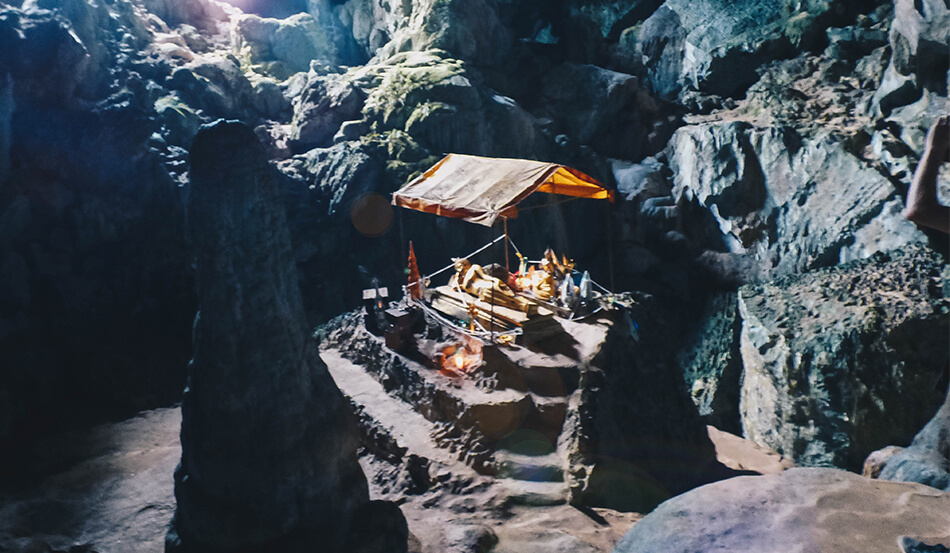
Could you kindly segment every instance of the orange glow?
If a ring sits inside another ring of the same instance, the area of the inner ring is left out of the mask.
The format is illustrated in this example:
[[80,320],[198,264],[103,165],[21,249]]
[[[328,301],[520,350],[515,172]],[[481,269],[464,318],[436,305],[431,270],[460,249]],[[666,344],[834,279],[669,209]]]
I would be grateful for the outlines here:
[[483,365],[482,344],[479,340],[467,336],[463,336],[463,343],[455,345],[448,346],[442,349],[441,354],[442,359],[441,366],[443,372],[450,375],[459,376],[463,376],[473,372]]

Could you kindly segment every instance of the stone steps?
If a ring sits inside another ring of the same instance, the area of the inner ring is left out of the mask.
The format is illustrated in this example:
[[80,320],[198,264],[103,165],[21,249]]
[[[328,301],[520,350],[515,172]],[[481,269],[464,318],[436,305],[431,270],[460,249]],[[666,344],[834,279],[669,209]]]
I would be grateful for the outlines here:
[[320,353],[337,385],[354,406],[365,424],[373,425],[373,440],[393,456],[400,457],[408,453],[451,467],[455,471],[474,473],[471,468],[461,464],[449,451],[438,446],[432,438],[437,429],[435,425],[413,409],[410,405],[389,395],[381,384],[361,367],[344,358],[336,350],[327,350]]
[[333,354],[337,360],[348,362],[382,385],[386,392],[399,399],[429,422],[439,427],[434,436],[440,447],[451,449],[479,472],[489,473],[490,453],[501,439],[515,431],[524,428],[542,435],[551,443],[555,443],[564,420],[567,406],[565,397],[549,397],[511,388],[486,389],[478,384],[477,379],[448,376],[387,348],[381,339],[370,334],[360,327],[352,330],[350,335],[336,343],[324,342],[321,355]]
[[500,486],[511,503],[520,505],[541,506],[561,505],[567,503],[569,492],[567,484],[563,482],[539,482],[510,478],[501,478],[495,481]]
[[499,450],[494,453],[497,477],[536,482],[564,482],[563,461],[556,452],[543,455],[526,455],[504,450]]

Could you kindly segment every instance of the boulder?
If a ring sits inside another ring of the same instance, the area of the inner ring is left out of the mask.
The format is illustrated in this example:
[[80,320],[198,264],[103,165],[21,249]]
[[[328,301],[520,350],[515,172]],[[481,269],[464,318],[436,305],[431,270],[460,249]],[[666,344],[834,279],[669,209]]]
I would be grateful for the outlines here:
[[922,485],[875,481],[840,470],[795,468],[774,475],[744,476],[702,487],[668,501],[636,523],[614,548],[613,553],[645,553],[659,551],[673,553],[754,551],[764,553],[782,553],[790,551],[822,551],[840,553],[894,553],[915,542],[945,547],[920,549],[913,551],[943,551],[950,542],[950,496]]
[[918,245],[877,254],[868,259],[740,289],[738,300],[742,323],[740,342],[743,367],[740,409],[744,435],[758,444],[770,448],[804,466],[834,466],[858,471],[867,454],[888,444],[905,443],[926,422],[945,396],[939,382],[946,366],[946,337],[950,327],[946,314],[950,308],[942,290],[946,285],[944,260],[936,253]]
[[273,94],[281,92],[266,85],[262,85],[260,79],[255,79],[258,85],[253,84],[242,70],[239,60],[229,53],[215,52],[197,56],[190,62],[174,69],[164,83],[167,88],[175,92],[192,110],[201,110],[205,121],[217,117],[233,118],[252,121],[261,116],[278,117],[287,110],[286,101],[279,95],[276,99]]
[[548,144],[541,134],[539,124],[512,99],[501,95],[479,83],[463,61],[451,58],[447,52],[437,50],[424,52],[411,52],[399,54],[381,63],[368,65],[349,76],[355,85],[368,91],[362,117],[379,131],[395,129],[406,131],[421,145],[436,154],[451,152],[493,156],[538,158]]
[[566,20],[575,24],[579,20],[586,20],[592,23],[603,39],[612,40],[618,40],[622,31],[646,19],[657,10],[664,0],[639,0],[629,1],[607,0],[581,0],[566,3],[567,11]]
[[[240,122],[219,122],[201,129],[191,150],[191,184],[188,226],[196,253],[199,310],[194,329],[194,353],[182,406],[182,460],[175,474],[176,515],[166,543],[166,551],[239,551],[248,550],[311,551],[317,544],[327,551],[373,551],[371,538],[356,532],[358,544],[348,537],[354,527],[376,523],[377,510],[393,521],[401,517],[400,512],[370,507],[366,481],[356,460],[357,425],[309,337],[278,180],[252,130]],[[380,524],[387,532],[400,525]],[[392,550],[406,551],[406,542]]]
[[886,116],[896,107],[906,105],[919,99],[923,90],[930,90],[941,95],[947,95],[947,81],[950,64],[946,55],[946,46],[950,40],[950,7],[940,0],[915,1],[911,0],[894,0],[894,18],[890,28],[889,40],[892,52],[889,66],[875,95],[873,105],[880,114]]
[[335,46],[315,18],[305,12],[282,20],[266,18],[246,14],[237,17],[233,24],[231,35],[232,47],[244,66],[248,69],[283,80],[295,73],[308,71],[313,60],[334,65],[338,64],[338,54]]
[[11,9],[2,9],[0,13],[0,47],[5,53],[0,63],[0,73],[8,74],[13,80],[15,97],[28,98],[31,103],[71,107],[78,103],[77,95],[90,74],[90,60],[86,48],[69,26],[49,11],[42,10],[26,13]]
[[672,131],[658,137],[649,137],[653,121],[659,117],[660,107],[647,91],[641,89],[636,77],[590,65],[564,63],[546,73],[541,84],[541,116],[553,118],[559,124],[555,132],[563,132],[578,144],[591,146],[604,156],[638,160],[663,148]]
[[216,30],[219,24],[228,21],[229,17],[237,11],[230,4],[216,0],[144,0],[143,4],[147,11],[156,16],[173,28],[187,23],[199,29],[210,30]]
[[350,28],[357,43],[364,47],[368,56],[383,60],[400,52],[439,49],[449,52],[451,56],[482,65],[502,63],[511,46],[510,32],[500,21],[493,2],[486,0],[459,0],[385,3],[366,0],[349,0],[337,8],[337,16],[344,26]]
[[920,483],[950,492],[950,440],[950,394],[931,420],[915,437],[909,446],[893,453],[883,462],[878,477],[885,480]]
[[293,131],[291,137],[291,146],[298,152],[304,152],[313,148],[322,148],[331,145],[334,136],[345,121],[359,120],[366,96],[362,90],[355,87],[349,82],[337,75],[321,77],[312,74],[305,89],[294,101]]
[[[85,0],[28,0],[23,2],[21,8],[24,12],[38,15],[46,10],[57,13],[67,21],[72,32],[72,38],[78,41],[84,50],[85,58],[82,65],[72,69],[81,70],[85,73],[78,83],[78,93],[85,98],[96,98],[104,95],[113,78],[111,71],[116,65],[116,45],[113,33],[121,29],[135,30],[135,17],[127,6],[109,6],[103,3],[91,3]],[[145,37],[135,32],[138,41]],[[68,56],[63,62],[70,63]]]
[[[318,324],[357,304],[362,290],[370,285],[356,277],[359,265],[369,267],[389,285],[396,285],[388,277],[405,263],[401,253],[402,247],[389,231],[394,215],[388,201],[381,202],[382,214],[374,212],[370,220],[358,200],[372,198],[379,199],[393,187],[375,150],[358,142],[343,142],[324,149],[315,149],[279,163],[280,170],[289,177],[282,184],[295,255],[300,271],[304,305],[311,324]],[[367,236],[359,231],[371,229]],[[332,275],[350,275],[341,278]],[[383,267],[393,270],[383,272]]]
[[804,272],[815,268],[867,257],[876,252],[925,241],[925,236],[901,215],[903,200],[889,179],[849,152],[847,145],[827,132],[805,136],[788,127],[757,127],[744,122],[719,122],[685,126],[676,131],[666,151],[674,177],[674,195],[696,199],[714,215],[730,252],[750,255],[756,261],[751,278],[765,278]]

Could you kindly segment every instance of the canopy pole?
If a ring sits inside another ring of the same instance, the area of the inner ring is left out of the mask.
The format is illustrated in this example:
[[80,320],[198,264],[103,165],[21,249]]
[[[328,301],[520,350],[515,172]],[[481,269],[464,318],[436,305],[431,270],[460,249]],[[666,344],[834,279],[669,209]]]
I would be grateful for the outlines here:
[[613,237],[612,226],[611,222],[612,216],[610,205],[611,205],[609,201],[606,208],[607,212],[607,224],[606,222],[608,245],[608,258],[609,268],[610,286],[611,290],[616,290],[614,278]]
[[508,233],[507,217],[503,219],[504,226],[505,248],[505,266],[506,272],[510,274],[509,259],[509,245],[510,241]]
[[404,251],[408,257],[408,248],[405,239],[404,232],[403,219],[403,215],[399,214],[401,215],[397,215],[398,220],[399,234],[399,246],[406,248]]
[[[490,338],[491,342],[494,342],[494,310],[495,292],[495,288],[493,285],[492,288],[490,314]],[[507,254],[507,242],[505,242],[506,252]],[[493,242],[497,241],[496,237]],[[494,230],[494,226],[492,226],[492,230]]]

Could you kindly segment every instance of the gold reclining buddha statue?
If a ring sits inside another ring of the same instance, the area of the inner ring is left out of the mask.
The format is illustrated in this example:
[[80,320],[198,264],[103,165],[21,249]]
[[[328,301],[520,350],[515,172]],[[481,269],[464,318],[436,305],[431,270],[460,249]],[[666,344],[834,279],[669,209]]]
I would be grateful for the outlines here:
[[480,265],[470,263],[467,259],[454,259],[456,272],[450,279],[449,285],[468,293],[487,303],[510,308],[531,315],[537,313],[537,304],[523,297],[519,296],[506,284],[499,279],[486,274]]

